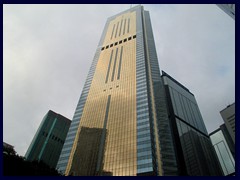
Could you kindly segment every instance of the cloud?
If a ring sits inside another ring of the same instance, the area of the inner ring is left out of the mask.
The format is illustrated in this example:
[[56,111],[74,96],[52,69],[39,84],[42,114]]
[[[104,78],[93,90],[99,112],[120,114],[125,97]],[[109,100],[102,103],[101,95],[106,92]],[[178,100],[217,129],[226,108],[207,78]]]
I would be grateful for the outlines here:
[[[129,8],[129,4],[99,5],[3,5],[3,32],[4,38],[3,45],[4,49],[3,64],[4,105],[3,110],[3,140],[14,145],[19,154],[24,155],[44,115],[50,109],[71,119],[79,98],[107,18]],[[217,128],[222,122],[219,112],[229,103],[233,102],[235,98],[235,61],[235,45],[235,22],[215,5],[144,5],[145,10],[149,10],[152,23],[154,36],[161,70],[164,70],[189,89],[195,96],[209,132]]]

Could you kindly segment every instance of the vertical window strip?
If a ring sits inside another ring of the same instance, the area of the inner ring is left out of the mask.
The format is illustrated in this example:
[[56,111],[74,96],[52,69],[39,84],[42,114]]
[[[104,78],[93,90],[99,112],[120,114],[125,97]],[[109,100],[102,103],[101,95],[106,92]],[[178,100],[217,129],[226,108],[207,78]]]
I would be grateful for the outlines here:
[[121,34],[121,32],[123,19],[122,18],[120,26],[119,37]]
[[115,34],[115,38],[116,38],[118,30],[119,23],[118,21],[116,30]]
[[112,77],[111,81],[115,80],[114,79],[114,76],[115,72],[116,64],[118,53],[118,49],[117,47],[116,51],[114,63],[112,74]]
[[123,32],[123,36],[125,33],[126,21],[126,19],[124,19],[124,25]]
[[128,28],[127,33],[129,33],[130,25],[130,18],[128,18]]
[[112,39],[115,28],[115,23],[112,30],[111,39]]
[[120,77],[120,73],[121,69],[122,58],[123,46],[121,46],[120,58],[119,63],[118,70],[118,74],[117,78],[119,81]]
[[112,49],[110,59],[108,67],[108,69],[106,77],[105,83],[107,83],[110,69],[112,60],[113,51]]
[[102,135],[101,136],[100,145],[98,155],[97,167],[97,171],[99,171],[101,166],[102,161],[103,159],[104,147],[106,136],[106,129],[108,117],[110,107],[111,95],[108,95],[108,99],[106,107],[104,122]]
[[50,136],[52,133],[54,127],[57,121],[57,118],[55,118],[51,126],[50,130],[46,139],[45,140],[41,150],[38,157],[38,160],[41,160],[42,158],[43,152],[44,152],[50,138]]

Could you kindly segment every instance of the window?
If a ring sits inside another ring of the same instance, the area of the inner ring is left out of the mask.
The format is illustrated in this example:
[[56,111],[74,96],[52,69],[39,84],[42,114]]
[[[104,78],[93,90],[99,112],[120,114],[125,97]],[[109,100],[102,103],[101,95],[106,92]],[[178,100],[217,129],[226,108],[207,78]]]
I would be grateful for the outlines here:
[[129,37],[128,40],[131,40],[131,37]]
[[113,44],[111,44],[110,47],[113,47]]
[[107,50],[109,47],[109,45],[107,45],[106,48]]
[[104,48],[104,47],[102,47],[101,49],[103,52]]
[[112,39],[115,28],[115,24],[114,24],[111,36],[111,40]]
[[127,40],[127,38],[125,38],[124,41],[125,43]]
[[136,37],[136,35],[134,35],[133,38],[134,40]]

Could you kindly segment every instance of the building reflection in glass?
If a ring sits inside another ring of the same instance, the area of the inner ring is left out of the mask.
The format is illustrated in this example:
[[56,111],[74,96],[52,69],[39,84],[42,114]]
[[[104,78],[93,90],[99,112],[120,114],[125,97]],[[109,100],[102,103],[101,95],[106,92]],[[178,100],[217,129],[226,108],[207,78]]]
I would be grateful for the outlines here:
[[222,129],[219,128],[219,129],[215,131],[216,132],[210,134],[210,137],[213,145],[216,152],[221,165],[222,169],[224,173],[224,175],[231,175],[235,174],[235,161],[230,149],[223,133]]

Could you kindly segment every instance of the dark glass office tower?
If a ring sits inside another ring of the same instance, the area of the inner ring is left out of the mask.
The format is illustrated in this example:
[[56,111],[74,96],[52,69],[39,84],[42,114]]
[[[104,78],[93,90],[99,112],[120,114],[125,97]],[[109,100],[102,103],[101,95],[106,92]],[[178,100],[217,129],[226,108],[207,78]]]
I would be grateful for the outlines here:
[[71,121],[65,117],[50,110],[44,117],[31,143],[27,151],[25,156],[27,160],[32,161],[36,160],[41,161],[42,161],[47,164],[51,167],[55,168],[57,164],[63,145],[69,128],[71,123]]
[[142,6],[137,6],[109,18],[106,23],[81,95],[58,163],[58,168],[67,175],[146,175],[177,175],[178,173],[170,126],[167,111],[163,84],[160,75],[153,34],[150,19],[149,12],[144,10]]
[[173,133],[176,150],[179,173],[180,175],[201,176],[210,176],[223,175],[221,170],[220,165],[212,145],[206,129],[194,95],[185,87],[162,70],[162,76],[164,84],[166,91],[166,95],[170,120],[171,125]]

